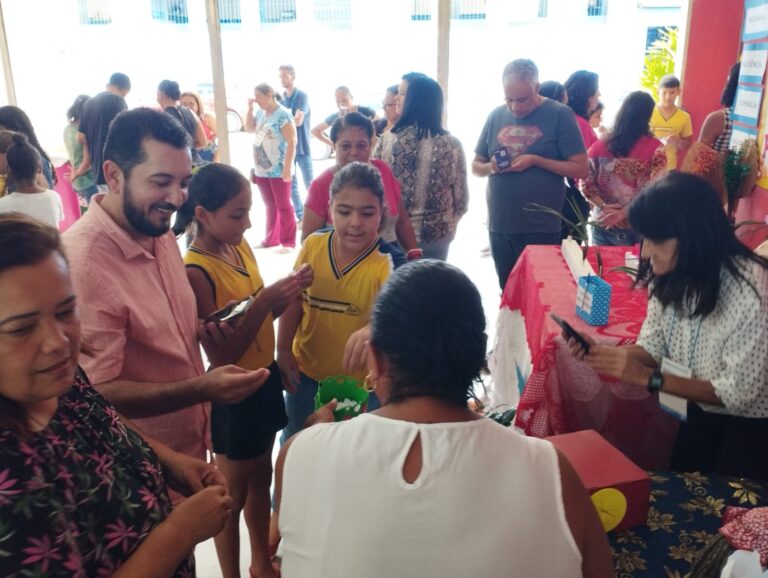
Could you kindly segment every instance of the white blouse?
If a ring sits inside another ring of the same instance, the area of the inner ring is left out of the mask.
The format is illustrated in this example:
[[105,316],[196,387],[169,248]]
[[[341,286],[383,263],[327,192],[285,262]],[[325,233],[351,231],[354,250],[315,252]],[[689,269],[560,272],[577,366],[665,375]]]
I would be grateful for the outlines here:
[[664,356],[691,368],[694,378],[711,382],[724,407],[699,404],[703,409],[709,412],[756,418],[768,418],[768,269],[752,261],[740,260],[739,265],[746,280],[735,278],[725,267],[721,274],[721,285],[716,307],[712,313],[703,318],[689,316],[671,306],[663,307],[656,297],[649,300],[647,315],[637,341],[660,365]]

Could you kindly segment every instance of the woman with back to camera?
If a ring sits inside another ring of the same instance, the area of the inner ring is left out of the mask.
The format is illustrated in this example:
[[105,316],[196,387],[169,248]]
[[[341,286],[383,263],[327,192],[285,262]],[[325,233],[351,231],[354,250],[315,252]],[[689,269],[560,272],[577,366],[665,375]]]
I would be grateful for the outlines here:
[[545,81],[539,85],[539,94],[563,104],[568,104],[568,94],[564,86],[560,83],[556,81]]
[[[537,578],[613,575],[607,540],[588,496],[569,462],[547,441],[524,437],[468,409],[467,403],[486,356],[485,319],[479,293],[468,277],[456,268],[437,260],[409,263],[393,274],[375,302],[368,350],[369,380],[384,404],[379,410],[345,422],[317,424],[297,435],[282,448],[276,468],[279,527],[283,538],[282,574],[283,578],[414,577],[434,576],[463,578],[470,576]],[[312,480],[312,492],[306,492],[306,480]]]
[[198,150],[205,149],[208,145],[208,141],[200,120],[197,115],[187,108],[180,105],[181,93],[177,82],[169,80],[162,80],[158,87],[157,94],[157,101],[163,111],[179,121],[191,138],[193,154],[193,163],[198,164],[202,161],[197,153]]
[[730,69],[721,97],[722,108],[709,114],[706,118],[702,126],[699,138],[699,142],[706,144],[721,153],[727,152],[730,146],[733,122],[732,114],[737,89],[741,63],[737,62]]
[[415,234],[402,200],[400,184],[394,176],[390,167],[382,160],[371,160],[371,148],[374,136],[374,126],[371,120],[359,113],[349,113],[335,121],[329,134],[336,154],[336,165],[327,169],[312,181],[308,191],[301,236],[302,242],[312,233],[331,224],[330,202],[331,198],[330,189],[334,177],[343,167],[352,162],[363,162],[373,165],[380,173],[384,188],[385,201],[379,233],[382,239],[391,244],[398,243],[406,257],[412,259],[419,258],[422,253],[417,244]]
[[[687,400],[687,420],[682,423],[674,446],[671,468],[678,471],[698,471],[768,480],[768,261],[752,252],[737,239],[714,189],[704,180],[691,174],[673,173],[647,187],[629,206],[628,215],[632,228],[644,237],[641,257],[650,260],[650,297],[647,314],[635,346],[615,347],[595,345],[583,359],[599,373],[654,392],[663,391]],[[583,349],[571,339],[569,343],[573,355],[583,357]]]
[[16,106],[9,105],[0,107],[0,130],[7,130],[21,133],[25,135],[32,146],[40,153],[42,173],[38,180],[38,184],[43,188],[53,189],[57,181],[53,164],[48,155],[43,149],[38,140],[30,119],[24,111]]
[[424,75],[414,75],[408,80],[403,79],[397,100],[403,103],[403,112],[392,130],[379,139],[372,156],[387,163],[400,183],[405,206],[418,242],[425,258],[446,259],[460,219],[467,211],[469,199],[465,156],[461,142],[442,127],[443,91],[436,81]]
[[[76,363],[81,349],[78,305],[57,230],[18,214],[0,216],[0,456],[2,487],[0,518],[11,531],[0,534],[0,576],[110,576],[114,578],[194,577],[194,545],[215,535],[223,526],[231,504],[221,477],[211,465],[176,452],[154,440],[145,441],[88,382]],[[172,509],[165,480],[189,497]]]
[[659,154],[663,155],[662,143],[650,134],[649,123],[655,104],[652,97],[644,91],[636,91],[628,95],[618,112],[614,126],[605,138],[597,141],[588,149],[589,163],[589,173],[582,186],[582,192],[593,207],[593,218],[600,225],[593,230],[594,241],[599,245],[633,245],[639,241],[639,235],[633,231],[627,220],[626,207],[650,179],[653,159]]
[[37,219],[50,226],[58,228],[60,223],[64,218],[64,213],[61,198],[58,193],[40,186],[38,177],[41,172],[41,158],[37,150],[29,143],[24,135],[20,133],[12,133],[12,144],[5,153],[8,175],[15,185],[15,191],[0,198],[0,212],[19,212]]
[[[564,85],[568,96],[565,103],[573,110],[587,150],[598,140],[596,135],[589,122],[591,112],[598,104],[600,95],[599,88],[599,78],[596,73],[584,70],[579,70],[570,75]],[[566,194],[562,212],[564,219],[562,227],[562,236],[574,235],[574,230],[566,221],[577,222],[579,218],[573,207],[574,204],[584,216],[588,215],[590,208],[589,204],[579,190],[580,179],[567,178]]]
[[[79,95],[67,111],[67,117],[68,123],[64,131],[64,141],[67,151],[72,173],[83,163],[85,147],[77,140],[77,135],[79,128],[79,124],[85,104],[89,98],[87,95]],[[92,172],[89,169],[85,174],[72,176],[66,177],[71,179],[72,186],[80,198],[84,201],[86,205],[90,202],[91,197],[98,192],[98,188],[95,183]]]

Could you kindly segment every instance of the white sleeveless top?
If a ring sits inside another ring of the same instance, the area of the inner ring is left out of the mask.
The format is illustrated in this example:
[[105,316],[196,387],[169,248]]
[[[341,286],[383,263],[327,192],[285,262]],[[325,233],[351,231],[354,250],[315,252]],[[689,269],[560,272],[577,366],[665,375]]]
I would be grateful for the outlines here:
[[[279,524],[283,540],[282,578],[507,578],[568,578],[581,576],[582,558],[566,521],[556,452],[550,442],[522,436],[487,419],[456,423],[420,424],[389,419],[366,413],[348,422],[317,425],[300,433],[291,445],[284,466]],[[402,479],[402,466],[416,435],[421,434],[423,466],[413,485]]]

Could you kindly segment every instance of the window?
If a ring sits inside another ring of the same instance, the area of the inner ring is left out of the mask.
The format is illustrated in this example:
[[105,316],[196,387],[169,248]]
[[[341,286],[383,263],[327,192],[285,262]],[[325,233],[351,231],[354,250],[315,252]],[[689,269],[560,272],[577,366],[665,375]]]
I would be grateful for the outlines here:
[[80,0],[79,5],[80,22],[83,24],[95,25],[112,24],[110,0]]
[[296,21],[296,4],[295,0],[260,0],[259,7],[260,19],[262,23],[284,23]]
[[587,16],[592,17],[598,17],[606,15],[606,8],[607,0],[588,0],[587,11]]
[[176,24],[188,24],[189,20],[186,0],[152,0],[151,4],[152,10],[152,19],[169,22]]
[[[486,0],[451,0],[451,19],[458,20],[485,20],[486,16]],[[432,2],[429,0],[413,0],[411,18],[412,21],[428,21],[432,20]]]
[[240,0],[217,0],[219,15],[219,22],[222,24],[240,24],[242,21],[240,7]]
[[347,30],[351,29],[351,0],[315,0],[314,15],[314,20],[328,28],[340,30]]
[[411,19],[413,21],[428,21],[432,19],[430,3],[430,0],[413,0]]
[[548,0],[539,0],[538,13],[538,17],[541,18],[546,18],[548,14]]
[[458,20],[485,20],[486,16],[485,0],[452,0],[451,5],[451,18]]

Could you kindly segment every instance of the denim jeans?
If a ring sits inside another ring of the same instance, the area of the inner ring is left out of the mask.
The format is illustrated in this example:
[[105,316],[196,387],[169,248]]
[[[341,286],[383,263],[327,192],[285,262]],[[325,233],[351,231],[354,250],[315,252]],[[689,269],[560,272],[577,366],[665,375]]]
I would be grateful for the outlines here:
[[[301,171],[304,184],[307,191],[313,179],[313,167],[311,155],[307,154],[305,155],[296,155],[294,164]],[[292,178],[291,191],[291,197],[297,219],[303,219],[303,202],[299,193],[297,175],[298,171],[295,171]]]
[[593,239],[595,244],[603,246],[629,246],[634,245],[639,242],[640,238],[638,234],[631,229],[604,229],[596,227],[593,230]]
[[434,259],[446,261],[452,239],[451,236],[446,236],[430,243],[421,243],[420,246],[423,252],[423,258],[428,259]]
[[528,245],[559,245],[561,241],[561,235],[560,231],[553,233],[499,233],[490,231],[489,235],[491,252],[497,273],[501,290],[504,290],[509,275],[524,249]]

